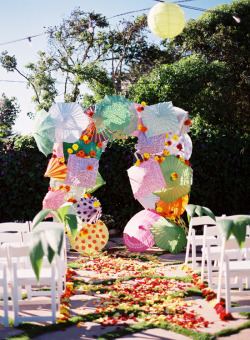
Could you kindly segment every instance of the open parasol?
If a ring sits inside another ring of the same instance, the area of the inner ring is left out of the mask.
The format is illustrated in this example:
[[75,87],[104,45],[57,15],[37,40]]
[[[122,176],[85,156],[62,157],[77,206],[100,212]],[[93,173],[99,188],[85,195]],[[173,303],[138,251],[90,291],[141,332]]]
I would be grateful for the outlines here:
[[166,134],[163,134],[147,138],[145,133],[141,131],[139,131],[138,136],[138,141],[136,147],[137,152],[143,156],[146,152],[147,153],[151,156],[162,153],[164,148],[165,138],[166,140]]
[[59,103],[52,105],[49,111],[50,116],[54,122],[55,128],[55,134],[57,142],[73,142],[77,141],[80,137],[83,130],[87,128],[87,126],[91,123],[91,119],[86,115],[84,114],[82,109],[80,105],[76,103]]
[[68,237],[71,245],[75,250],[82,254],[89,255],[100,251],[107,243],[109,238],[109,234],[108,230],[106,226],[102,221],[99,220],[94,224],[81,223],[81,228],[77,232],[76,237],[73,237],[70,231],[66,232]]
[[176,115],[178,122],[179,127],[178,128],[177,130],[173,131],[174,134],[179,136],[187,133],[190,131],[191,122],[189,117],[188,112],[178,107],[174,107],[174,111]]
[[106,138],[112,140],[116,138],[124,138],[128,135],[136,130],[138,116],[134,104],[122,96],[121,95],[111,96],[106,95],[104,99],[97,103],[95,107],[95,112],[92,118],[95,124],[97,132],[104,136]]
[[161,170],[165,180],[165,186],[161,189],[154,192],[154,194],[158,196],[167,203],[171,203],[177,200],[177,199],[186,195],[190,192],[191,186],[191,182],[192,174],[190,166],[186,165],[180,160],[175,156],[167,156],[163,162],[160,165]]
[[80,219],[83,222],[92,224],[97,222],[100,219],[102,212],[101,204],[96,197],[84,195],[84,197],[80,199],[80,200],[77,205],[77,210],[76,208],[77,215]]
[[67,168],[65,164],[65,162],[63,158],[59,158],[54,155],[55,156],[51,158],[48,164],[46,171],[44,175],[46,177],[50,177],[54,178],[58,180],[64,180],[66,177],[67,172]]
[[[66,191],[63,191],[59,189],[57,190],[52,190],[48,191],[43,200],[43,209],[51,209],[58,210],[60,206],[64,203],[64,197],[66,193]],[[51,213],[47,215],[46,218],[55,216]]]
[[36,114],[34,124],[34,132],[33,132],[36,143],[39,150],[47,156],[48,154],[52,153],[53,148],[53,144],[56,140],[55,133],[55,125],[53,120],[50,116],[49,113],[44,110],[41,110]]
[[160,217],[150,228],[150,230],[154,237],[154,241],[156,246],[162,249],[166,249],[175,254],[179,252],[185,247],[187,242],[186,239],[186,235],[184,231],[180,226],[173,222],[162,217]]
[[103,152],[102,147],[102,143],[98,146],[96,143],[85,140],[79,139],[79,140],[73,143],[63,143],[63,151],[66,162],[67,162],[69,154],[75,154],[79,157],[83,158],[89,156],[92,158],[95,158],[100,159],[102,152]]
[[166,186],[166,184],[159,163],[151,159],[145,161],[138,166],[136,164],[127,170],[130,182],[134,196],[137,199],[142,196],[146,195],[162,188]]
[[65,183],[71,185],[78,186],[91,189],[94,188],[96,181],[98,170],[99,164],[99,160],[95,158],[81,158],[74,154],[70,154],[68,159],[67,168],[68,169],[66,178],[65,179]]
[[146,195],[138,198],[137,199],[139,202],[144,208],[145,209],[155,209],[156,202],[160,201],[159,200],[159,197],[158,197],[152,193]]
[[164,102],[153,105],[145,107],[141,114],[143,124],[147,129],[146,133],[147,138],[173,131],[178,130],[179,128],[178,120],[173,107],[172,102]]
[[157,209],[158,207],[157,211],[161,213],[161,216],[168,218],[175,217],[182,215],[184,213],[186,205],[188,204],[189,199],[189,195],[185,195],[185,196],[179,198],[175,201],[171,203],[167,203],[160,199],[156,204]]
[[127,224],[125,228],[123,233],[123,237],[124,243],[128,249],[134,252],[140,251],[144,251],[154,245],[154,238],[150,231],[150,227],[161,217],[155,213],[148,210],[142,210],[131,218],[131,219]]
[[192,152],[192,143],[191,139],[188,134],[184,134],[179,136],[173,133],[168,133],[166,136],[164,150],[171,155],[179,156],[188,161],[191,156]]

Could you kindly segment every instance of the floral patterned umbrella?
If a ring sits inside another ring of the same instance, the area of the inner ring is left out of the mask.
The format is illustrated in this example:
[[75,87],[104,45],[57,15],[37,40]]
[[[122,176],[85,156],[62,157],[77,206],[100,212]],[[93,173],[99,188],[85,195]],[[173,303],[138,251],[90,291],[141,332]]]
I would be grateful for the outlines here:
[[191,139],[188,134],[184,134],[179,136],[175,134],[171,133],[167,134],[166,135],[165,145],[164,147],[165,153],[181,157],[186,160],[187,160],[191,157],[192,151],[192,143]]
[[[51,188],[45,196],[43,200],[43,209],[51,209],[58,210],[58,209],[64,202],[64,197],[66,193],[66,191],[63,191],[59,189],[57,190],[52,190]],[[53,214],[51,213],[47,215],[46,218],[51,217],[53,217]]]
[[131,219],[127,224],[125,228],[123,233],[123,237],[124,243],[128,249],[135,252],[139,251],[143,251],[153,246],[154,244],[154,238],[150,231],[151,225],[157,221],[161,217],[155,213],[148,210],[142,210],[131,218]]
[[178,122],[179,127],[178,128],[177,130],[173,131],[173,134],[179,136],[187,133],[190,131],[191,121],[189,117],[188,112],[178,107],[174,107],[174,111],[176,115]]
[[88,140],[84,140],[80,139],[74,143],[63,143],[63,151],[65,159],[66,163],[67,162],[69,154],[75,154],[79,157],[84,158],[84,157],[88,157],[100,159],[101,156],[103,151],[102,148],[102,143],[97,144],[93,142],[89,142]]
[[138,141],[136,147],[137,152],[139,152],[139,154],[144,155],[145,153],[151,156],[162,153],[164,148],[165,138],[166,140],[166,134],[163,134],[147,138],[145,133],[141,131],[139,131],[138,136]]

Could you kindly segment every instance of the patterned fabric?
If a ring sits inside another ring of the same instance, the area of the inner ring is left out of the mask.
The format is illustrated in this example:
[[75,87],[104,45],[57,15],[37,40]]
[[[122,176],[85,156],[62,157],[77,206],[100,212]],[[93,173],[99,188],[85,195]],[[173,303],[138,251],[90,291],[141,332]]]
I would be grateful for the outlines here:
[[189,118],[188,112],[178,107],[174,107],[174,111],[176,115],[178,122],[179,128],[172,133],[179,136],[188,133],[190,130],[191,122]]
[[[43,203],[43,209],[51,209],[58,210],[58,209],[64,202],[64,197],[66,192],[61,190],[58,190],[54,191],[47,191],[49,192],[45,195],[42,205]],[[51,213],[47,215],[46,218],[51,217],[53,217],[53,214]]]
[[188,134],[184,134],[180,136],[177,135],[173,133],[168,133],[166,138],[165,143],[164,149],[168,152],[170,152],[170,155],[179,156],[187,160],[191,157],[192,151],[192,143],[191,139]]
[[79,218],[80,218],[82,222],[94,224],[95,223],[100,219],[102,213],[102,209],[100,203],[96,198],[92,196],[93,197],[86,197],[81,198],[77,205],[77,214]]
[[162,188],[166,186],[166,185],[159,163],[151,159],[147,160],[149,161],[145,161],[138,166],[135,165],[128,169],[128,174],[133,193],[135,198],[137,199],[142,196],[146,195]]
[[159,197],[158,197],[152,193],[149,194],[141,197],[140,197],[137,199],[139,202],[144,208],[145,209],[155,209],[155,206],[158,201],[159,201]]
[[136,147],[137,151],[142,155],[146,153],[147,153],[151,156],[162,153],[164,148],[164,144],[166,136],[166,134],[163,134],[147,138],[144,132],[139,131],[138,136],[138,141]]
[[99,164],[99,160],[94,158],[81,158],[76,156],[78,155],[70,154],[68,159],[68,163],[67,166],[68,170],[67,175],[65,179],[65,183],[71,185],[78,186],[86,188],[93,188],[96,182]]

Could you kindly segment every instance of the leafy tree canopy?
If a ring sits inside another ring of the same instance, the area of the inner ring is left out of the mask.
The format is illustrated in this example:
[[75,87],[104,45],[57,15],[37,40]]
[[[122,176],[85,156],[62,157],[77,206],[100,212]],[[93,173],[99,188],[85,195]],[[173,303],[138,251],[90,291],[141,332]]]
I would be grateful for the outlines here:
[[8,99],[4,93],[3,93],[1,98],[0,96],[0,137],[4,138],[12,134],[12,127],[16,119],[19,112],[19,107],[17,103],[16,98],[12,97],[13,98]]

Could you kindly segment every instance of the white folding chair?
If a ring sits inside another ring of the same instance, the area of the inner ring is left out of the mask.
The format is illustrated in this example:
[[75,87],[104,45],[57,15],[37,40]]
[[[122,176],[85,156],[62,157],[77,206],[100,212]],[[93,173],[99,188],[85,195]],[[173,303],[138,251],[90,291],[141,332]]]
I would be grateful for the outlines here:
[[[196,233],[194,227],[197,226],[201,226],[203,229],[204,225],[215,225],[216,223],[213,219],[208,216],[203,216],[199,217],[192,217],[190,221],[189,227],[189,231],[187,237],[187,243],[185,260],[185,264],[187,265],[190,258],[192,259],[192,269],[195,269],[196,267],[197,256],[196,255],[196,247],[198,246],[202,246],[203,244],[203,232],[202,230],[202,235],[196,235]],[[190,248],[191,246],[191,257],[189,256]]]
[[[246,306],[231,307],[231,291],[232,285],[230,281],[231,278],[236,278],[240,277],[242,278],[246,278],[250,276],[250,238],[246,236],[245,243],[243,249],[240,249],[235,237],[230,237],[228,241],[223,236],[222,242],[222,246],[220,262],[219,281],[218,285],[217,300],[219,302],[221,298],[222,280],[225,279],[225,289],[226,311],[227,313],[238,312],[250,312],[250,305]],[[231,261],[226,251],[232,249],[238,250],[241,254],[241,259],[236,261]],[[243,290],[241,290],[242,295],[243,294]]]
[[4,323],[4,327],[8,327],[9,326],[8,315],[8,288],[7,260],[7,248],[5,245],[1,246],[0,247],[0,284],[2,291],[1,297],[3,301],[0,302],[3,306],[3,316],[0,317],[0,323]]
[[[27,321],[52,321],[54,324],[56,320],[56,302],[57,298],[56,289],[56,271],[54,262],[49,268],[42,267],[40,273],[40,285],[49,285],[51,288],[51,311],[48,315],[42,316],[38,315],[28,316],[19,316],[19,307],[20,303],[18,295],[18,288],[26,285],[37,286],[37,280],[33,270],[31,267],[29,257],[29,246],[19,246],[9,245],[9,264],[11,271],[11,277],[12,295],[14,315],[14,326],[17,326],[20,322]],[[17,264],[20,259],[23,267],[21,269]],[[47,295],[45,290],[44,295],[45,297]],[[39,300],[39,304],[43,303]]]
[[21,232],[3,232],[1,233],[0,234],[0,244],[8,243],[9,244],[13,243],[17,243],[21,245],[22,241],[22,236]]
[[8,222],[0,223],[0,233],[5,232],[26,232],[30,231],[29,221],[28,223],[28,221],[23,223],[15,222]]

